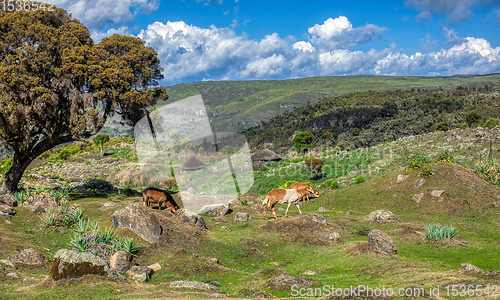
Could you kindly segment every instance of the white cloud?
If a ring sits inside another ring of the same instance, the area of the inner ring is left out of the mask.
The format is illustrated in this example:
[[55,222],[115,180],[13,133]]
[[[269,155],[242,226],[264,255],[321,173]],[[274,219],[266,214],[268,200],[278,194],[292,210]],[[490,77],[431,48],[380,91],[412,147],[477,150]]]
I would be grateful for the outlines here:
[[87,27],[99,29],[108,24],[112,24],[120,26],[129,21],[138,13],[148,13],[157,9],[159,4],[159,0],[49,0],[49,2],[68,11],[75,18],[79,20],[87,26]]
[[380,38],[386,29],[372,24],[368,24],[364,26],[354,28],[348,19],[344,16],[341,16],[335,19],[329,18],[321,25],[317,24],[307,30],[311,36],[310,40],[312,44],[322,48],[335,49],[348,49],[368,42],[376,38]]
[[105,32],[101,32],[96,30],[91,31],[91,36],[94,43],[99,43],[103,38],[108,37],[109,37],[115,34],[126,35],[130,36],[131,35],[127,26],[123,26],[117,29],[115,28],[112,28]]
[[432,0],[406,0],[405,5],[414,9],[421,13],[416,17],[423,20],[431,19],[433,15],[440,14],[447,14],[447,21],[451,23],[457,23],[472,17],[474,9],[496,7],[500,2],[499,0],[438,0],[440,1]]
[[[277,79],[324,75],[367,74],[402,75],[442,75],[465,74],[483,74],[500,72],[500,47],[494,48],[486,40],[472,37],[461,38],[452,30],[444,29],[443,33],[448,39],[441,49],[433,52],[408,54],[393,44],[381,50],[357,51],[343,47],[328,47],[328,44],[342,36],[345,45],[356,45],[377,36],[371,33],[380,31],[380,27],[367,25],[356,28],[341,19],[334,25],[331,21],[312,27],[310,41],[293,41],[293,38],[281,38],[276,32],[258,40],[249,39],[246,35],[239,35],[229,28],[218,28],[214,26],[202,28],[181,22],[154,23],[137,35],[157,51],[164,70],[165,84],[200,80],[201,78],[213,80],[234,79]],[[352,30],[357,34],[345,33]],[[367,38],[361,33],[366,33]]]

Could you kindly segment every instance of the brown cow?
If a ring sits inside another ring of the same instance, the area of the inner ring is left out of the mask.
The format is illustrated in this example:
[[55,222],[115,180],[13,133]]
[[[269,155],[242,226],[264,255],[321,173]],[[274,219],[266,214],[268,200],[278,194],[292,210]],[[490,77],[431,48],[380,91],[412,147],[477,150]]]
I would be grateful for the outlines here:
[[298,190],[294,189],[274,189],[267,193],[265,200],[263,201],[264,209],[264,214],[263,218],[265,219],[267,214],[267,210],[270,206],[272,212],[275,219],[277,218],[274,207],[277,203],[279,205],[285,203],[289,203],[285,214],[286,217],[291,204],[294,202],[298,209],[300,214],[302,214],[298,202],[301,198],[310,192],[314,193],[312,188],[308,187],[303,189]]
[[162,203],[166,206],[170,207],[174,214],[179,207],[171,195],[168,191],[153,187],[147,187],[142,193],[143,201],[143,205],[149,207],[150,203],[159,203],[159,210],[163,209],[162,208]]
[[[311,184],[307,183],[302,183],[298,182],[300,183],[295,183],[290,186],[290,189],[303,189],[309,187],[314,191],[312,192],[314,195],[318,194],[319,196],[319,192],[312,187]],[[304,198],[307,198],[307,201],[309,201],[309,193],[308,193],[300,199],[305,201]]]

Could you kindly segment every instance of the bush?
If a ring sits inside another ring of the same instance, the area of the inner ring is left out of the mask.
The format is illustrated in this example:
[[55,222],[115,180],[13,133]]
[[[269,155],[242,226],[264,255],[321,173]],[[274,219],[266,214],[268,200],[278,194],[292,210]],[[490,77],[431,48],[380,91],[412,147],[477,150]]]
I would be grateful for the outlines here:
[[365,181],[366,179],[362,176],[359,176],[355,177],[355,183],[358,184],[359,184]]
[[432,169],[430,167],[426,166],[425,169],[424,167],[420,173],[422,176],[426,178],[432,175]]
[[411,158],[410,157],[409,167],[412,168],[417,169],[421,167],[426,163],[430,162],[431,161],[428,157],[424,156],[417,155]]
[[445,150],[445,152],[437,157],[437,161],[440,162],[454,162],[454,158],[448,153],[448,150]]
[[334,189],[338,189],[339,187],[339,183],[336,181],[335,181],[331,184],[331,188]]
[[442,122],[438,124],[436,128],[437,131],[448,131],[449,129],[449,122]]
[[68,245],[74,248],[78,251],[83,252],[90,246],[86,239],[81,235],[75,235],[73,239],[69,242],[68,241]]
[[469,126],[471,126],[475,124],[479,124],[481,119],[481,116],[476,111],[472,111],[466,116],[465,121]]
[[492,118],[491,118],[484,123],[484,127],[488,127],[491,128],[496,126],[500,123],[500,119]]

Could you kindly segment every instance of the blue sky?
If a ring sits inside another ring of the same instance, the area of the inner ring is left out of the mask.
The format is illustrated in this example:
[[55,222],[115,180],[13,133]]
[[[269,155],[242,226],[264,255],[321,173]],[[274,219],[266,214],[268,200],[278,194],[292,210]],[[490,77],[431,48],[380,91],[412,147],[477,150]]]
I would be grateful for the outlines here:
[[409,75],[444,76],[460,74],[487,74],[500,72],[500,0],[416,0],[394,1],[320,1],[200,0],[50,0],[56,5],[65,9],[87,26],[96,42],[115,33],[138,36],[157,51],[161,60],[165,78],[160,84],[169,85],[185,82],[208,80],[234,80],[281,79],[331,75]]

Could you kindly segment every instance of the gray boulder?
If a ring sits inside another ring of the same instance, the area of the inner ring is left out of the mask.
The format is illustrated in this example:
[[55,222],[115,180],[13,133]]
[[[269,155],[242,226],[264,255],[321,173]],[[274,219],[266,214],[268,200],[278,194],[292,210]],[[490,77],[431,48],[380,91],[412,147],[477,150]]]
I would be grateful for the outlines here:
[[5,205],[0,205],[0,214],[5,217],[9,217],[16,214],[16,212],[13,207],[3,204]]
[[131,267],[132,259],[133,258],[131,253],[121,250],[116,252],[110,257],[109,262],[110,266],[115,269],[118,273],[123,273],[125,272]]
[[464,271],[468,273],[470,272],[480,274],[486,274],[486,272],[478,267],[475,266],[469,263],[461,263],[460,270]]
[[15,263],[8,259],[1,259],[0,262],[0,270],[6,270],[4,269],[11,270],[18,269]]
[[398,184],[402,182],[408,178],[410,176],[405,174],[401,174],[397,176],[397,182]]
[[180,209],[176,211],[176,216],[178,221],[182,223],[194,225],[198,226],[202,228],[206,229],[206,225],[204,219],[200,216],[199,215],[194,213],[189,210],[185,209]]
[[313,221],[327,225],[327,221],[324,218],[324,217],[316,213],[308,213],[307,216],[308,217]]
[[387,234],[379,230],[373,230],[368,233],[368,245],[374,250],[389,254],[397,254],[397,249],[394,242],[391,237]]
[[398,220],[398,218],[395,214],[390,211],[386,210],[377,210],[372,212],[368,215],[364,216],[363,219],[372,221],[377,222],[386,222],[396,220]]
[[51,267],[51,276],[54,280],[58,280],[66,278],[78,278],[89,274],[101,276],[115,277],[120,277],[114,269],[109,266],[108,262],[101,258],[92,254],[79,252],[73,250],[61,249],[55,253],[54,260]]
[[145,282],[149,280],[154,272],[152,268],[146,267],[136,266],[132,266],[127,272],[128,275],[132,277],[132,280],[140,282]]
[[15,263],[27,265],[43,265],[45,262],[45,258],[43,254],[39,251],[35,249],[31,248],[27,249],[25,249],[20,252],[9,257],[9,261],[10,260]]
[[430,195],[433,197],[437,198],[441,197],[441,195],[446,191],[444,190],[434,190],[432,191],[431,191]]
[[419,203],[422,199],[424,197],[424,193],[417,193],[419,194],[414,194],[411,199],[413,201]]
[[159,238],[162,232],[159,222],[153,213],[148,209],[136,203],[133,203],[113,213],[113,214],[110,218],[114,226],[118,228],[127,228],[131,230],[143,239],[151,243],[159,243]]
[[206,205],[201,208],[199,212],[199,214],[204,214],[212,216],[223,216],[228,213],[231,208],[230,203],[222,203],[218,204],[214,204]]
[[237,212],[233,217],[234,220],[237,221],[242,222],[246,222],[252,217],[247,213],[241,212]]
[[426,180],[423,178],[419,178],[415,183],[415,187],[418,188],[422,186],[425,182]]
[[339,234],[337,232],[333,231],[329,232],[323,232],[318,235],[318,238],[323,241],[330,243],[336,243],[340,242],[341,238]]
[[170,287],[175,288],[186,288],[191,289],[210,290],[218,290],[217,286],[213,284],[195,281],[172,281],[174,282],[170,282]]
[[329,210],[323,207],[319,207],[318,210],[318,212],[322,213],[323,212],[328,212]]

